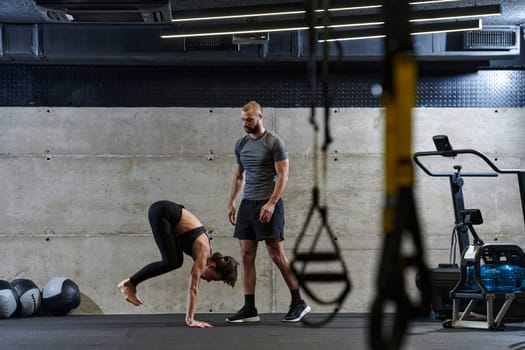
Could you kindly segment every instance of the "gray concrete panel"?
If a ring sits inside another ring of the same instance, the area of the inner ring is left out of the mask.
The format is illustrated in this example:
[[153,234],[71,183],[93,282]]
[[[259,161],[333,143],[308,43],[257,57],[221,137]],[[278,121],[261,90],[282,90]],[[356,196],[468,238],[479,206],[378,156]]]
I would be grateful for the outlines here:
[[[78,283],[86,298],[80,313],[150,313],[185,312],[189,258],[180,271],[148,281],[139,289],[145,305],[138,309],[123,301],[116,288],[118,282],[158,256],[149,229],[146,214],[149,205],[160,198],[179,201],[195,212],[212,233],[214,249],[239,258],[238,242],[232,238],[233,228],[227,221],[227,204],[234,166],[233,143],[244,134],[240,120],[240,108],[207,109],[187,108],[128,109],[124,108],[8,108],[0,109],[0,252],[2,259],[0,278],[10,280],[20,277],[32,278],[41,287],[50,277],[66,275]],[[383,241],[382,222],[384,174],[383,165],[384,112],[380,109],[330,109],[330,124],[334,141],[328,149],[326,178],[323,177],[323,160],[319,152],[314,152],[313,131],[308,121],[310,109],[265,109],[265,127],[277,132],[286,141],[290,155],[290,179],[284,195],[286,214],[286,252],[291,260],[296,239],[302,231],[311,202],[312,189],[316,179],[321,191],[321,204],[327,206],[329,223],[349,269],[354,288],[341,310],[349,312],[366,312],[375,293],[375,275]],[[433,150],[432,135],[447,134],[455,148],[474,148],[486,154],[502,167],[525,168],[524,109],[420,109],[414,110],[414,151]],[[482,210],[486,222],[477,230],[485,241],[509,242],[525,246],[525,231],[515,176],[501,176],[494,179],[467,179],[464,190],[467,206]],[[453,219],[449,185],[446,179],[431,178],[415,168],[415,193],[427,260],[430,266],[448,261]],[[257,306],[261,312],[286,313],[290,300],[289,290],[261,244],[258,253]],[[204,285],[198,312],[235,312],[243,302],[241,281],[234,288],[212,283]],[[331,311],[331,306],[314,305],[314,311]],[[337,285],[319,287],[337,294]],[[408,293],[415,293],[415,286],[407,282]],[[316,114],[322,130],[322,108]],[[321,240],[320,247],[330,247],[331,241]],[[311,240],[315,231],[308,231],[306,239]],[[317,174],[315,170],[314,154],[317,154]]]

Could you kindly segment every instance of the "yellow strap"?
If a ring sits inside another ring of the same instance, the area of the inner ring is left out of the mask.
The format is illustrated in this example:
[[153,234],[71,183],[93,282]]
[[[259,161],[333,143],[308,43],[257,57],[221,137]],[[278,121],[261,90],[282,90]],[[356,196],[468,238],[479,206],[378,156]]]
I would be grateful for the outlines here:
[[413,167],[411,159],[412,143],[411,109],[415,101],[415,90],[417,75],[417,67],[413,57],[405,55],[397,55],[392,60],[393,87],[392,92],[385,92],[384,98],[385,112],[385,184],[386,202],[383,220],[384,232],[389,233],[394,230],[395,210],[398,199],[399,189],[403,187],[411,187],[413,183]]

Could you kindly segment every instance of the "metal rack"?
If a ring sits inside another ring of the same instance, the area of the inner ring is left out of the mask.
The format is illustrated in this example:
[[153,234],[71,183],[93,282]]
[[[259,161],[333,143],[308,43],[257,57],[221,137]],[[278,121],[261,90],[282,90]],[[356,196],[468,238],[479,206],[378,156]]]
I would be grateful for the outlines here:
[[[484,244],[469,246],[463,254],[461,268],[461,279],[450,293],[450,296],[453,301],[453,308],[452,319],[448,320],[443,323],[444,327],[449,328],[478,328],[492,330],[502,330],[504,326],[502,322],[505,316],[516,296],[521,293],[521,279],[517,280],[515,288],[499,288],[496,280],[494,285],[491,289],[481,280],[480,271],[481,262],[497,266],[505,264],[509,264],[516,265],[521,267],[525,267],[525,256],[522,250],[519,246],[510,244]],[[467,319],[474,308],[481,301],[486,302],[486,320],[469,320]],[[499,310],[495,310],[494,302],[497,298],[503,298],[504,301]],[[464,310],[460,310],[460,302],[468,299],[468,303]]]

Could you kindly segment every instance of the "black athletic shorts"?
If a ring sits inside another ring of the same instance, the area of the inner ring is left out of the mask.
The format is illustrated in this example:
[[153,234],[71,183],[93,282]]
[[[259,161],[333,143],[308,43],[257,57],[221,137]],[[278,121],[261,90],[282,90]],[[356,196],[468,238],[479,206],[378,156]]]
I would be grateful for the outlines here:
[[234,237],[243,240],[255,240],[259,241],[278,238],[284,239],[284,225],[285,221],[284,216],[284,208],[282,199],[279,199],[275,207],[275,210],[269,223],[262,224],[259,219],[261,207],[268,201],[266,200],[251,200],[243,199],[240,204],[237,214]]

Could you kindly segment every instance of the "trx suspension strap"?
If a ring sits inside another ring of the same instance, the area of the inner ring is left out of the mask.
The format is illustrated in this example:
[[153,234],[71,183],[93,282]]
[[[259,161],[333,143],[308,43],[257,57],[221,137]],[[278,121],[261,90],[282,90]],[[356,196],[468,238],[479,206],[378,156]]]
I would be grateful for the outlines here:
[[[400,349],[409,320],[415,316],[423,314],[428,315],[430,304],[430,291],[429,272],[423,260],[423,245],[420,234],[413,193],[413,165],[411,161],[411,109],[414,103],[417,73],[415,60],[412,55],[412,47],[410,35],[408,0],[383,0],[383,13],[386,33],[385,44],[385,66],[383,86],[383,99],[386,120],[385,137],[385,201],[383,221],[384,243],[376,283],[376,294],[371,311],[369,340],[373,350]],[[413,302],[407,293],[407,287],[404,283],[408,268],[418,272],[421,278],[421,295],[418,302]],[[388,304],[394,311],[391,329],[386,329],[384,320]],[[401,252],[401,248],[406,249],[406,245],[401,244],[403,238],[411,239],[413,253]]]
[[[334,235],[328,223],[328,210],[326,204],[321,205],[318,175],[318,133],[319,129],[315,115],[315,98],[317,89],[316,35],[313,25],[310,21],[310,49],[311,57],[309,71],[312,99],[310,119],[313,130],[313,176],[314,186],[312,190],[312,203],[305,222],[294,247],[294,257],[291,264],[301,286],[309,297],[319,304],[326,305],[335,305],[333,312],[320,321],[310,321],[306,317],[302,321],[305,325],[313,327],[320,327],[333,319],[339,310],[351,289],[351,285],[346,265],[341,254]],[[331,142],[329,123],[328,65],[328,51],[325,43],[323,54],[323,70],[322,75],[324,106],[324,142],[322,148],[322,172],[323,186],[326,190],[327,168],[327,155],[328,147]],[[317,292],[311,285],[315,283],[325,284],[334,283],[341,287],[341,292],[328,298],[321,296],[323,289]],[[307,11],[310,20],[315,21],[315,9],[316,1],[307,1],[309,7]],[[318,247],[322,233],[326,235],[322,241],[329,241],[328,247]],[[310,231],[314,233],[308,239],[310,243],[306,243],[306,237]],[[322,5],[328,7],[328,2],[324,1]],[[325,24],[328,18],[323,18]],[[309,230],[314,226],[313,232]]]

